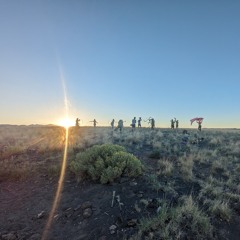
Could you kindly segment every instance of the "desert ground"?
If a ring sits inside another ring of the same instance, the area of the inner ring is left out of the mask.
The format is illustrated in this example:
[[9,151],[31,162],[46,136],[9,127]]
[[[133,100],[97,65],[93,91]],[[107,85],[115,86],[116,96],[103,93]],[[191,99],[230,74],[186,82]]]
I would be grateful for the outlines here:
[[[129,128],[124,128],[122,133],[113,130],[109,127],[91,127],[69,128],[67,140],[65,128],[56,126],[20,126],[0,125],[0,240],[29,239],[77,240],[146,239],[227,239],[232,240],[239,239],[240,233],[240,130],[234,129],[203,129],[201,133],[194,129],[158,129],[143,128],[133,131]],[[43,236],[51,211],[60,179],[61,168],[66,144],[68,144],[67,163],[63,185],[58,204],[46,236]]]

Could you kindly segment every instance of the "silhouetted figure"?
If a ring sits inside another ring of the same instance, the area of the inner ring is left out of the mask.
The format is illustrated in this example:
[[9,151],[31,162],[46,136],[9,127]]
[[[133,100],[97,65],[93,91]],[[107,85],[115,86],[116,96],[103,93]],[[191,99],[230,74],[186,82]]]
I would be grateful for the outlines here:
[[201,122],[198,122],[198,130],[201,131],[202,127]]
[[176,129],[178,129],[179,125],[179,120],[176,120]]
[[141,123],[142,119],[143,118],[139,117],[138,122],[138,127],[141,127]]
[[135,128],[136,126],[136,118],[135,116],[132,120],[132,125],[131,123],[132,128],[132,132]]
[[120,131],[121,132],[122,132],[123,126],[123,120],[119,120],[118,123],[118,125],[116,129],[115,130],[115,131],[119,129]]
[[112,129],[114,128],[114,124],[115,120],[114,119],[111,121],[111,125]]
[[175,120],[171,119],[171,129],[174,129],[174,121]]
[[150,117],[148,119],[144,120],[144,122],[148,122],[148,124],[150,124],[151,129],[155,128],[155,122],[154,118]]
[[95,128],[97,123],[99,123],[95,120],[97,119],[95,119],[92,121],[89,122],[93,122],[93,125]]
[[197,118],[194,118],[190,120],[192,126],[193,122],[195,122],[195,120],[198,124],[198,130],[201,131],[202,127],[202,125],[201,125],[204,118],[200,117],[195,117]]
[[151,125],[151,129],[154,129],[155,127],[155,122],[154,118],[151,118],[150,121]]
[[80,119],[78,118],[76,118],[76,121],[75,126],[77,127],[81,126],[79,125]]

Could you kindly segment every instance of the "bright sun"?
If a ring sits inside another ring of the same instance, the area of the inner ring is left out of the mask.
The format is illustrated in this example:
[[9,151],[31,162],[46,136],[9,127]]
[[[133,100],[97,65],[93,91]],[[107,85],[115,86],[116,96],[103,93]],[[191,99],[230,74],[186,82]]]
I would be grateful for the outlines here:
[[58,125],[62,126],[66,128],[67,128],[73,125],[73,122],[68,118],[63,119],[59,120]]

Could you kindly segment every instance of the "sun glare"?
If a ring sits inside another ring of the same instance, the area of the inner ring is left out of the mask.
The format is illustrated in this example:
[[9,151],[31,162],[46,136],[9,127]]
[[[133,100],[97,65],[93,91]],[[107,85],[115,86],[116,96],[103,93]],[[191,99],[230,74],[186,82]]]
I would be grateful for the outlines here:
[[62,126],[66,128],[68,128],[73,125],[73,122],[68,118],[64,118],[66,119],[61,119],[58,124],[58,125]]

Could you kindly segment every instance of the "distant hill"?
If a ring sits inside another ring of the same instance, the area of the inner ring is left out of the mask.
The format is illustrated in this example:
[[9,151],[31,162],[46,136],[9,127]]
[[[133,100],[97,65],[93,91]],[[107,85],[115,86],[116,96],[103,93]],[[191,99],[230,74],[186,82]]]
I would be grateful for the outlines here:
[[6,124],[0,124],[0,127],[32,127],[36,128],[41,127],[62,127],[57,125],[51,124],[45,124],[47,125],[37,124],[23,125]]

